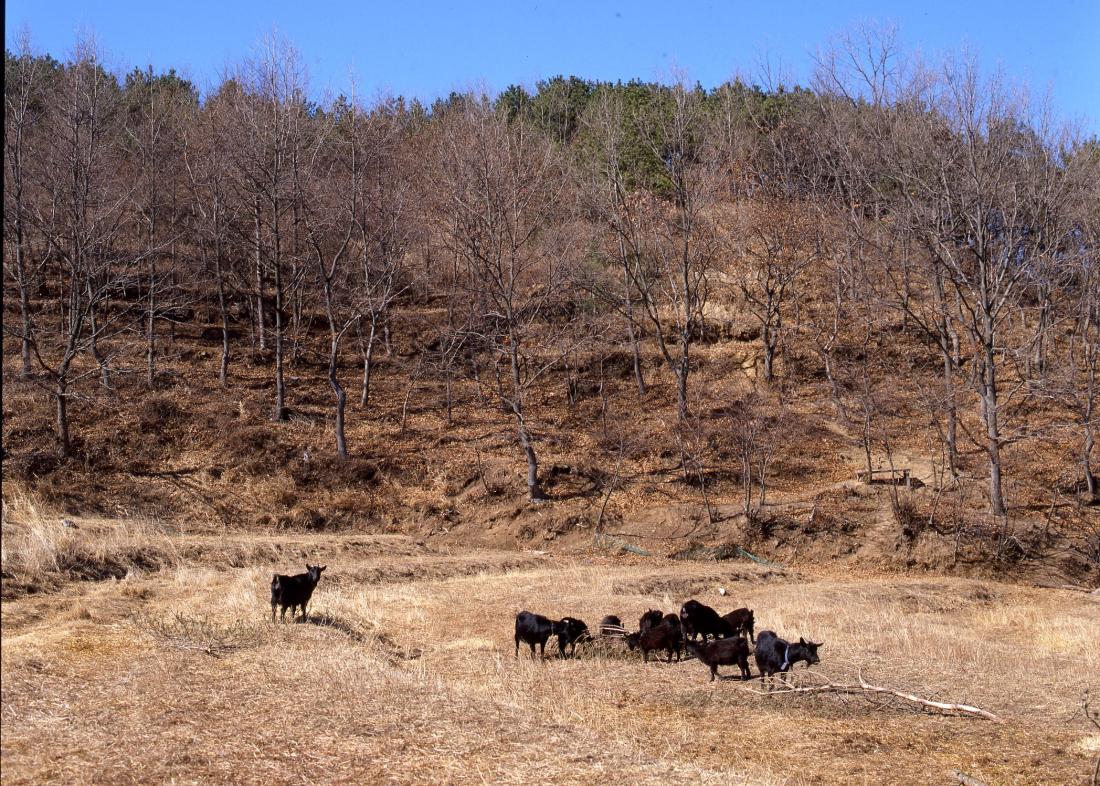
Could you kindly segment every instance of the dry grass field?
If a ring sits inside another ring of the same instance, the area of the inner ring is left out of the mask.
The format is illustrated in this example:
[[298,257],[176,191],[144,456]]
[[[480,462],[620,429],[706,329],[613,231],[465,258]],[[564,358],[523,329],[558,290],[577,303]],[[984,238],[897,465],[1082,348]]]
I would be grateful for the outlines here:
[[[964,578],[850,575],[813,568],[798,572],[739,562],[704,563],[589,554],[455,550],[400,535],[301,534],[288,536],[179,534],[132,522],[77,519],[70,528],[10,503],[4,513],[4,575],[55,571],[74,555],[131,565],[121,579],[57,582],[53,590],[12,596],[3,604],[2,764],[4,783],[670,783],[818,784],[949,783],[954,768],[990,784],[1088,784],[1100,743],[1080,708],[1084,689],[1100,692],[1100,603],[1094,595]],[[756,610],[757,628],[824,641],[821,665],[795,670],[798,684],[866,681],[932,698],[974,704],[999,716],[1002,722],[922,711],[906,701],[831,693],[763,695],[760,680],[710,682],[698,661],[644,664],[615,643],[582,646],[575,660],[514,658],[511,625],[518,609],[581,617],[592,627],[609,612],[631,622],[650,606],[672,611],[692,595],[725,611],[745,603]],[[271,624],[267,600],[272,570],[296,572],[305,560],[328,565],[305,624]]]

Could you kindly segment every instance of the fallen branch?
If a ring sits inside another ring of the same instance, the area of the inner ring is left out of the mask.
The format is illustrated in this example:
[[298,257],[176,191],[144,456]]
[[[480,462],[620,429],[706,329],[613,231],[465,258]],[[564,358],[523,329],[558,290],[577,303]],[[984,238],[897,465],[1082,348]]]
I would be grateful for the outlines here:
[[1001,722],[1000,718],[992,713],[970,705],[955,703],[940,702],[921,698],[913,694],[875,686],[866,683],[860,674],[859,678],[860,688],[867,692],[891,694],[898,697],[927,707],[976,715],[997,722]]
[[742,689],[758,695],[768,696],[795,693],[803,694],[816,693],[860,694],[881,694],[890,695],[929,708],[950,712],[956,712],[981,717],[998,723],[1002,721],[997,715],[972,705],[937,701],[922,698],[914,694],[869,684],[860,676],[858,685],[831,682],[826,681],[818,685],[794,685],[784,681],[784,687],[777,690],[759,691],[747,688]]

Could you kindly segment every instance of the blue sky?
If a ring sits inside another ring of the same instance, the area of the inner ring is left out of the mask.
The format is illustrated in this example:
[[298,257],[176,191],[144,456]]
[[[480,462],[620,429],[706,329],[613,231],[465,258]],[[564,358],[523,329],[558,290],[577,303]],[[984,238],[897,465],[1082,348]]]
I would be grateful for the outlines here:
[[1100,131],[1100,0],[863,0],[680,2],[567,2],[563,0],[456,2],[314,2],[199,0],[178,5],[118,0],[6,0],[6,43],[10,46],[18,29],[27,24],[35,48],[63,58],[81,31],[92,31],[117,67],[151,64],[157,68],[177,67],[203,86],[215,81],[225,68],[245,57],[259,38],[275,29],[301,50],[315,95],[346,90],[353,72],[360,93],[391,92],[430,100],[453,89],[484,87],[494,91],[513,83],[528,84],[560,73],[600,79],[658,78],[677,68],[710,88],[739,70],[753,72],[765,54],[796,80],[806,82],[812,67],[812,54],[836,34],[863,20],[896,24],[903,46],[932,58],[967,47],[988,68],[1002,67],[1012,79],[1026,81],[1037,94],[1050,90],[1056,110],[1063,118],[1081,120],[1092,132]]

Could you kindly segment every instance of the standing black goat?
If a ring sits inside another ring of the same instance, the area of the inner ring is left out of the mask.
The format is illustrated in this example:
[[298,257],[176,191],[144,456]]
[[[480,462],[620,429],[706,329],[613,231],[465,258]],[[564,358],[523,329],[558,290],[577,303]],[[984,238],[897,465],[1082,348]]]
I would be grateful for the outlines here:
[[722,619],[728,624],[735,635],[742,635],[747,633],[749,640],[755,642],[754,631],[754,614],[753,610],[746,608],[741,608],[727,614],[722,615]]
[[710,669],[710,680],[714,681],[718,675],[718,665],[735,665],[739,667],[741,679],[746,681],[751,675],[748,662],[749,650],[748,644],[742,637],[736,636],[713,640],[699,644],[690,640],[685,642],[687,650]]
[[694,641],[697,635],[701,635],[705,643],[709,634],[715,639],[737,635],[729,622],[718,615],[714,609],[701,603],[697,600],[691,599],[684,603],[680,612],[683,634],[685,639]]
[[769,678],[778,673],[786,673],[797,661],[804,661],[808,667],[819,662],[818,648],[823,646],[823,642],[815,643],[801,638],[794,644],[780,638],[772,631],[765,630],[758,634],[754,656],[762,679]]
[[566,646],[571,648],[570,654],[575,654],[576,644],[587,640],[589,636],[587,625],[583,621],[570,617],[565,617],[560,620],[553,620],[541,615],[524,610],[517,614],[515,622],[515,654],[517,658],[521,641],[530,646],[532,659],[535,655],[536,644],[540,649],[540,654],[545,658],[545,644],[551,635],[556,636],[560,658],[566,658]]
[[280,619],[285,622],[285,615],[287,608],[292,609],[292,619],[296,608],[300,606],[302,618],[305,618],[307,605],[323,571],[328,566],[312,566],[306,563],[306,573],[291,576],[278,574],[274,574],[271,585],[271,599],[272,617],[273,623],[275,619],[276,605],[281,607]]

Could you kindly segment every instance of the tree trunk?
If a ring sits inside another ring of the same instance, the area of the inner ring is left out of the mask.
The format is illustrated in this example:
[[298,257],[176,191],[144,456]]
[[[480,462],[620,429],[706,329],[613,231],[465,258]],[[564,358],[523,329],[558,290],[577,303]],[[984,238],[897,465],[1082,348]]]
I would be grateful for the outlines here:
[[284,351],[282,316],[282,286],[280,270],[276,264],[275,275],[276,300],[275,305],[275,365],[276,399],[273,417],[275,421],[287,421],[287,413],[285,400]]
[[958,365],[959,342],[957,333],[951,326],[947,309],[942,270],[937,266],[933,277],[934,283],[934,293],[938,310],[937,321],[938,337],[943,358],[944,409],[946,422],[945,427],[945,439],[949,469],[953,480],[958,480],[958,443],[957,439],[958,425],[954,372]]
[[453,424],[453,406],[452,383],[452,374],[449,368],[445,368],[444,374],[446,405],[446,424],[449,429]]
[[361,350],[363,361],[363,375],[360,404],[363,409],[367,408],[369,401],[373,355],[376,341],[376,336],[377,318],[372,316],[367,342],[365,346],[360,342]]
[[512,394],[511,407],[516,418],[518,435],[521,446],[524,453],[527,465],[527,481],[529,500],[533,502],[538,502],[546,499],[541,487],[538,476],[538,462],[531,437],[526,424],[523,410],[522,393],[522,383],[515,334],[510,333],[510,351],[512,382]]
[[742,451],[742,484],[745,497],[743,510],[746,520],[750,518],[752,510],[752,500],[753,490],[751,464],[751,453],[747,448]]
[[67,380],[63,377],[59,377],[55,391],[55,396],[57,404],[56,414],[59,444],[59,454],[62,459],[68,458],[71,453],[71,445],[67,407]]
[[864,408],[863,431],[862,440],[865,456],[867,475],[868,473],[868,484],[873,483],[873,461],[871,447],[871,427],[872,415],[870,406],[865,403]]
[[284,370],[284,328],[283,321],[284,291],[282,273],[282,261],[280,257],[280,243],[278,221],[278,204],[273,207],[274,221],[274,244],[273,259],[275,295],[275,363],[276,401],[273,416],[274,421],[286,421],[287,417]]
[[[25,377],[30,376],[32,371],[31,358],[31,327],[29,293],[30,282],[28,281],[24,251],[24,233],[22,216],[18,214],[15,223],[15,249],[17,282],[19,287],[20,310],[22,331],[21,344],[21,375]],[[17,195],[17,209],[21,211],[20,199]]]
[[[147,385],[152,388],[155,383],[156,372],[155,357],[156,340],[155,327],[155,307],[156,267],[151,248],[148,273],[148,285],[149,289],[148,298],[147,329]],[[153,241],[150,237],[150,246]]]
[[771,382],[774,378],[773,364],[776,346],[775,334],[770,326],[765,326],[763,332],[763,344],[764,354],[763,358],[764,366],[764,381]]
[[640,396],[644,396],[647,390],[642,368],[642,364],[639,341],[636,335],[632,317],[628,322],[629,338],[631,346],[632,356],[632,366],[635,379],[638,390]]
[[986,448],[990,465],[989,493],[992,512],[996,515],[1003,516],[1007,511],[1003,495],[1002,472],[1002,464],[1000,452],[1001,443],[999,431],[998,412],[998,395],[994,361],[994,343],[988,339],[985,341],[981,386],[981,399],[982,413],[986,428]]
[[1046,371],[1047,344],[1046,337],[1049,329],[1050,317],[1052,311],[1051,294],[1048,287],[1042,286],[1042,301],[1040,306],[1033,362],[1037,373],[1041,378]]
[[627,325],[632,354],[633,372],[640,396],[644,396],[646,392],[646,385],[643,374],[639,342],[637,335],[636,320],[634,314],[633,300],[630,289],[630,283],[631,279],[628,264],[628,257],[622,237],[619,237],[620,257],[623,261],[624,275],[623,279],[624,289],[624,304],[627,316]]
[[546,498],[541,488],[538,476],[538,460],[522,412],[522,408],[513,403],[513,408],[517,421],[517,429],[519,438],[525,457],[527,465],[527,481],[529,500],[533,502],[544,501]]
[[254,210],[255,276],[255,285],[256,289],[255,302],[255,322],[259,348],[262,352],[266,347],[265,319],[264,314],[264,275],[262,262],[261,239],[261,227],[260,204],[257,197]]
[[680,359],[676,369],[677,392],[678,402],[678,421],[681,426],[687,423],[689,413],[688,408],[688,383],[690,371],[690,337],[686,329],[681,337],[682,346]]
[[227,387],[229,359],[230,354],[228,310],[225,293],[224,277],[222,267],[221,251],[220,242],[216,241],[215,258],[219,311],[221,320],[222,346],[219,373],[219,383],[223,389]]
[[348,460],[348,455],[345,434],[345,422],[346,393],[339,381],[337,372],[338,362],[339,334],[333,330],[331,341],[329,364],[329,382],[336,396],[335,423],[337,456],[341,460]]
[[[1084,439],[1082,457],[1082,461],[1085,483],[1090,502],[1100,501],[1097,478],[1092,471],[1091,462],[1091,454],[1095,444],[1095,436],[1092,424],[1092,417],[1094,406],[1095,366],[1091,366],[1089,372],[1088,389],[1083,413]],[[1094,358],[1091,363],[1096,363]]]
[[99,368],[102,386],[108,390],[112,390],[110,383],[110,372],[109,367],[99,348],[98,341],[99,328],[97,318],[97,311],[91,288],[91,284],[89,281],[87,294],[90,303],[88,312],[90,325],[89,346],[92,355]]
[[1090,426],[1086,426],[1085,438],[1083,448],[1082,461],[1087,493],[1090,501],[1095,501],[1100,499],[1100,493],[1098,493],[1098,484],[1097,479],[1092,471],[1090,457],[1095,443],[1093,431]]
[[944,360],[944,381],[946,425],[946,444],[949,467],[953,479],[957,480],[959,476],[958,461],[958,419],[954,378],[954,366],[952,357],[945,355]]

